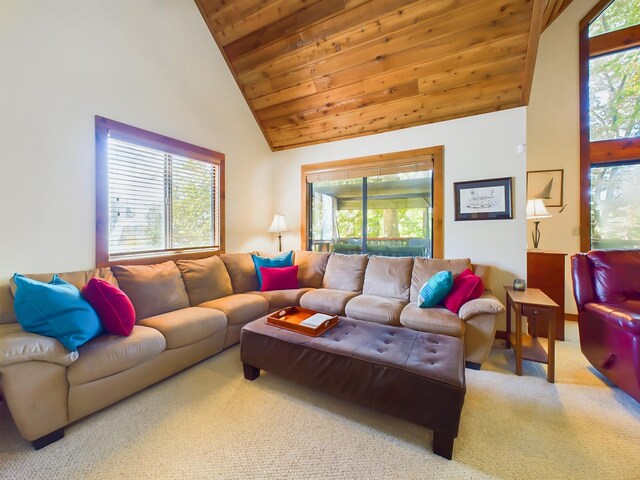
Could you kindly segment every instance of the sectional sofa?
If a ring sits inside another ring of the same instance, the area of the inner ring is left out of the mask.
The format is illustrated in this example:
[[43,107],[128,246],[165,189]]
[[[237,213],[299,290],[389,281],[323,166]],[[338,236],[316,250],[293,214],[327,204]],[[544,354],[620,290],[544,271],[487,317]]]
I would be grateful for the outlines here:
[[[59,274],[61,278],[80,288],[95,276],[118,286],[129,296],[136,310],[136,323],[130,336],[102,335],[81,346],[76,353],[68,351],[57,340],[23,331],[12,312],[12,297],[9,290],[0,292],[0,391],[22,436],[38,449],[62,437],[65,426],[118,401],[237,343],[243,325],[282,307],[296,305],[358,319],[464,338],[466,364],[478,367],[487,358],[495,333],[496,317],[505,307],[489,292],[488,267],[472,266],[469,259],[447,260],[336,254],[295,251],[294,261],[298,268],[299,289],[260,292],[251,253],[225,254],[198,260],[171,261],[152,265],[122,266]],[[421,309],[416,304],[420,287],[436,272],[447,269],[457,274],[471,267],[484,281],[485,291],[481,298],[465,303],[457,316],[443,308]],[[53,274],[29,275],[47,283]]]

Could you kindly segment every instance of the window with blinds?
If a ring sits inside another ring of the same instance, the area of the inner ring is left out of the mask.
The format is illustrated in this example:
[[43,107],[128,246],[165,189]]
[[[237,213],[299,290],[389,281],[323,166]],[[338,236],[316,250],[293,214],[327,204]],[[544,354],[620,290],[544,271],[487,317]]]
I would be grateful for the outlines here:
[[102,118],[98,132],[98,157],[104,156],[98,167],[98,197],[98,210],[98,249],[98,265],[132,259],[207,253],[221,250],[221,183],[223,160],[217,152],[209,152],[216,155],[208,159],[205,149],[130,127],[118,128],[121,124]]

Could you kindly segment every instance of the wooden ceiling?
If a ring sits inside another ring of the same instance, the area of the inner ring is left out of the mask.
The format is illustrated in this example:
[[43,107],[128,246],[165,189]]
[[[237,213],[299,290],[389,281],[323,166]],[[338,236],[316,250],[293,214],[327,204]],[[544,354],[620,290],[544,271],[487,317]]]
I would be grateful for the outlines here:
[[[272,149],[279,150],[376,133],[526,105],[528,101],[539,35],[544,25],[543,13],[548,4],[569,4],[559,0],[353,0],[195,0]],[[553,5],[548,20],[554,14]]]

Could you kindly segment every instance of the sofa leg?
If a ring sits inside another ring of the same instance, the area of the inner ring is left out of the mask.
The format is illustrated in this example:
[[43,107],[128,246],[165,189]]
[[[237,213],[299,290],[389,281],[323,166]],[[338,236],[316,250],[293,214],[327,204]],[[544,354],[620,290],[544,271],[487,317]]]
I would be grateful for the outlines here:
[[454,442],[454,437],[446,434],[434,431],[433,434],[433,452],[438,455],[450,460],[452,459],[453,448]]
[[50,444],[59,440],[64,437],[64,428],[61,428],[35,440],[31,442],[31,443],[35,450],[38,450],[49,445]]
[[471,369],[476,370],[480,370],[481,368],[481,364],[474,362],[466,361],[465,363],[465,367]]
[[248,380],[252,381],[256,379],[260,376],[260,369],[258,368],[245,363],[243,363],[243,366],[244,378]]

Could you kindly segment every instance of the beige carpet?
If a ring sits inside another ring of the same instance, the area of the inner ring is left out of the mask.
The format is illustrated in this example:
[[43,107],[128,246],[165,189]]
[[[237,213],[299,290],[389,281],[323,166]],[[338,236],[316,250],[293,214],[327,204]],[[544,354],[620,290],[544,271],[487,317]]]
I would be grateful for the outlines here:
[[466,370],[468,389],[453,462],[431,453],[431,432],[417,426],[355,406],[264,373],[253,383],[243,380],[237,346],[170,379],[69,427],[65,439],[37,452],[18,436],[4,404],[0,404],[0,479],[170,478],[289,479],[428,479],[432,478],[595,479],[637,479],[640,475],[640,405],[596,376],[579,351],[576,325],[569,322],[568,341],[558,343],[557,384],[547,384],[543,365],[525,363],[525,377],[513,375],[513,353],[494,347],[489,364],[481,371]]

